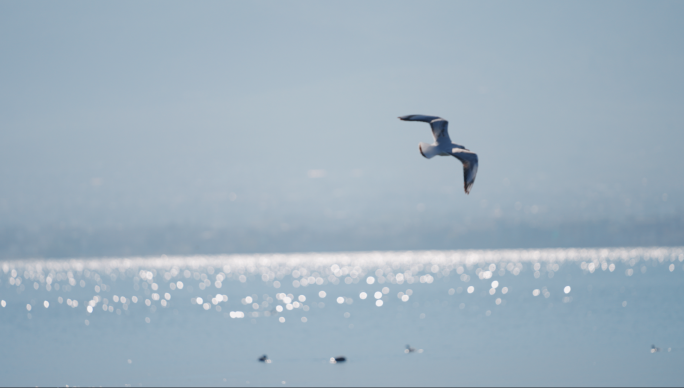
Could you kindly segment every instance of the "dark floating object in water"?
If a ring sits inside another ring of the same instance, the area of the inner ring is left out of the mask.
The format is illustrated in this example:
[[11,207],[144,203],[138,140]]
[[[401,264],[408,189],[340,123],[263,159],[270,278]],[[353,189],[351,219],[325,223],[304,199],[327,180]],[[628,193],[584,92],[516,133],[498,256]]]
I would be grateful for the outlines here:
[[652,353],[660,352],[661,349],[657,347],[654,345],[652,345],[651,352]]
[[403,351],[408,354],[408,353],[412,353],[414,352],[419,353],[423,353],[423,349],[416,349],[410,346],[411,345],[406,345],[406,349]]
[[264,354],[263,356],[258,359],[258,361],[266,363],[271,363],[271,360],[267,357],[268,356]]
[[338,356],[336,357],[331,357],[330,359],[330,363],[332,364],[341,363],[339,362],[344,362],[346,361],[346,357],[342,356]]

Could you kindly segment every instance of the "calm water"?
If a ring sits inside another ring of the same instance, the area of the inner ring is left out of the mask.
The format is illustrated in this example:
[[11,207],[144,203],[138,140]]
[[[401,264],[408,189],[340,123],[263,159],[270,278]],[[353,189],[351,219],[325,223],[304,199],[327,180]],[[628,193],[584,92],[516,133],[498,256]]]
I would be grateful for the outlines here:
[[[77,260],[4,261],[0,275],[0,381],[2,385],[132,385],[272,386],[313,385],[684,385],[684,262],[684,248],[602,249],[388,252],[128,258]],[[330,357],[344,355],[348,361],[331,365]],[[262,363],[256,360],[265,353],[272,362]],[[407,344],[416,350],[406,353]]]

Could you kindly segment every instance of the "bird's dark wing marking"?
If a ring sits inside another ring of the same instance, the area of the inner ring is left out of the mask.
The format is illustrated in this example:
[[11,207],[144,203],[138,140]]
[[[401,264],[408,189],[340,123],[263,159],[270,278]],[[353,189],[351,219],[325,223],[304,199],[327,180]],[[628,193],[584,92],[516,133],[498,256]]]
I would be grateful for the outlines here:
[[478,158],[477,154],[465,149],[454,148],[452,151],[452,155],[462,162],[463,166],[464,178],[464,189],[466,194],[470,194],[469,193],[474,183],[477,174],[478,166]]

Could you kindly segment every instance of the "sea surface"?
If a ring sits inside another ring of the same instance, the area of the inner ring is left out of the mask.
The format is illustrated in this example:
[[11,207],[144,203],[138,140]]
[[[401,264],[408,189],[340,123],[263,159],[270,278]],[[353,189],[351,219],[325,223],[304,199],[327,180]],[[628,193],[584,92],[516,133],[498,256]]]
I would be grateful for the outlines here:
[[[0,261],[0,385],[9,386],[450,386],[533,385],[684,386],[684,248],[647,248],[371,252],[151,257]],[[345,356],[345,362],[330,362],[336,356]],[[265,354],[270,362],[257,361]]]

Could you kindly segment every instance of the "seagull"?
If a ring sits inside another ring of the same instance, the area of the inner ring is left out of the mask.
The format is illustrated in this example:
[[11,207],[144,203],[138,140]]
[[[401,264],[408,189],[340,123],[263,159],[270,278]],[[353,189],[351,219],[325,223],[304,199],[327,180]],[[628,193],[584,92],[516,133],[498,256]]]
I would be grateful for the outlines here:
[[406,345],[406,349],[403,351],[406,353],[411,353],[416,351],[417,350],[409,345]]
[[478,159],[477,155],[464,147],[464,146],[452,143],[448,133],[448,121],[440,117],[420,115],[406,115],[398,118],[404,121],[418,121],[430,123],[435,142],[433,144],[419,143],[419,151],[425,158],[429,159],[435,156],[453,156],[462,162],[464,171],[464,191],[468,195],[474,183],[478,168]]
[[652,345],[651,352],[652,353],[660,352],[660,348],[659,348],[654,345]]
[[333,364],[344,362],[346,361],[346,357],[342,356],[338,356],[336,357],[331,357],[330,359],[330,363]]

